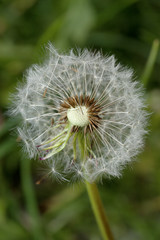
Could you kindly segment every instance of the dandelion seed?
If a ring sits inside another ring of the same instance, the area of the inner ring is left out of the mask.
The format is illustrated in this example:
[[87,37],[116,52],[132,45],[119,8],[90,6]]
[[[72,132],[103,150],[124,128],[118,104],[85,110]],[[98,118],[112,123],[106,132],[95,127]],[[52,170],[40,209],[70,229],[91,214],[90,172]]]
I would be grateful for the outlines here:
[[[123,67],[119,64],[116,64],[115,57],[104,57],[99,53],[93,54],[86,50],[75,55],[72,50],[69,55],[60,55],[50,43],[49,48],[50,57],[41,65],[33,65],[27,72],[25,77],[26,81],[24,85],[19,87],[14,99],[14,105],[11,110],[11,114],[20,115],[22,120],[22,127],[18,128],[19,136],[25,144],[25,149],[31,158],[38,156],[40,160],[49,161],[51,170],[50,174],[55,174],[59,179],[64,180],[63,173],[71,179],[81,178],[91,182],[107,176],[119,176],[125,164],[131,161],[139,152],[143,146],[143,139],[146,132],[145,128],[147,115],[145,109],[142,90],[138,83],[132,80],[132,70]],[[55,165],[60,165],[56,171],[54,169]]]

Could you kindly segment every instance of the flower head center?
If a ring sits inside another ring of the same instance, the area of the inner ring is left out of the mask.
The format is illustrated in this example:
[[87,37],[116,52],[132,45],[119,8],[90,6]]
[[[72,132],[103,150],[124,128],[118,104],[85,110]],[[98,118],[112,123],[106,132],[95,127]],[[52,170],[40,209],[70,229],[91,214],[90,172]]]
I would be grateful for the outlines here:
[[81,128],[85,127],[84,128],[85,133],[89,131],[91,132],[95,129],[97,129],[101,122],[101,106],[95,98],[89,96],[85,96],[81,95],[79,96],[75,95],[68,98],[63,101],[60,106],[59,112],[61,113],[60,122],[61,124],[65,124],[69,121],[73,127],[72,128],[72,132],[78,132]]
[[78,106],[74,108],[73,107],[69,108],[67,112],[67,117],[69,121],[72,125],[80,127],[84,127],[88,125],[89,123],[88,111],[86,107],[87,106]]

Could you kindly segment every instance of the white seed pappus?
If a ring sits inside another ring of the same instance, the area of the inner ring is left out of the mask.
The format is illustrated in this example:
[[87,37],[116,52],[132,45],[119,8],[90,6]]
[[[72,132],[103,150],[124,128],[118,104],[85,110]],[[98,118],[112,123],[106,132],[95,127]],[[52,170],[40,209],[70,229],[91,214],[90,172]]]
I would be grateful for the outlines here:
[[61,181],[67,180],[85,179],[91,183],[104,177],[115,176],[120,176],[122,168],[135,157],[139,153],[143,146],[144,135],[146,134],[146,123],[147,115],[144,102],[142,89],[136,81],[133,81],[133,71],[116,63],[114,56],[104,57],[99,53],[93,54],[87,50],[79,51],[76,55],[73,50],[67,55],[59,54],[55,48],[50,44],[48,48],[49,55],[46,61],[40,65],[34,65],[26,72],[24,83],[19,86],[17,92],[13,97],[13,105],[10,111],[12,115],[17,115],[21,117],[21,125],[18,129],[18,133],[24,144],[24,148],[30,158],[40,158],[40,161],[44,161],[50,168],[50,174],[56,174]]

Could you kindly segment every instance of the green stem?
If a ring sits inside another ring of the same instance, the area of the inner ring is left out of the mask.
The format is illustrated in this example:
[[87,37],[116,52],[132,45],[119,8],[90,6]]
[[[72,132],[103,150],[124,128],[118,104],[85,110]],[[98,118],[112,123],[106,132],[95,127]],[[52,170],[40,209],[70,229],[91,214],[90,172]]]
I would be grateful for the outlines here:
[[[89,183],[87,180],[86,182],[86,186],[93,211],[98,225],[102,236],[104,240],[112,240],[114,239],[111,231],[106,217],[105,214],[104,208],[102,203],[101,200],[98,189],[95,183]],[[78,138],[79,147],[81,154],[81,160],[84,161],[82,162],[87,161],[87,157],[88,153],[91,153],[91,148],[90,139],[86,137],[86,141],[84,140],[85,138],[84,133],[80,133],[79,131]]]
[[141,80],[145,87],[147,87],[149,79],[151,75],[156,59],[158,53],[159,45],[159,40],[157,39],[156,38],[153,42],[151,50],[146,64],[144,71],[142,75]]
[[95,217],[101,233],[104,240],[112,240],[114,239],[111,231],[106,217],[105,214],[104,208],[102,204],[98,189],[95,183],[90,183],[86,181],[86,185],[89,197],[92,207]]

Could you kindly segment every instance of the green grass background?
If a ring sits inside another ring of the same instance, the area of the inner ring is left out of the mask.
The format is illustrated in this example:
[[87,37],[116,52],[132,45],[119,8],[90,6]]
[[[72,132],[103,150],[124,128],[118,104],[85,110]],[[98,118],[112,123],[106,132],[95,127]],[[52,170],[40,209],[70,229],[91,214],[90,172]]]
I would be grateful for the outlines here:
[[[154,0],[78,0],[4,0],[0,0],[0,7],[0,239],[5,240],[52,240],[100,240],[101,238],[92,213],[87,195],[83,184],[76,185],[64,183],[59,183],[54,180],[46,179],[37,185],[42,169],[36,161],[31,161],[24,156],[17,140],[17,136],[12,135],[11,131],[18,123],[14,120],[7,117],[5,113],[8,106],[10,93],[14,92],[17,82],[22,80],[24,71],[32,64],[42,61],[45,53],[44,46],[49,40],[62,52],[76,47],[100,50],[105,54],[115,54],[118,60],[123,64],[134,68],[137,79],[143,79],[143,73],[153,41],[160,38],[160,0]],[[152,74],[145,84],[148,108],[152,114],[150,118],[149,134],[147,138],[144,151],[137,157],[137,161],[126,168],[121,178],[104,180],[99,186],[100,191],[115,239],[130,240],[160,240],[160,234],[160,69],[160,53],[158,53]]]

